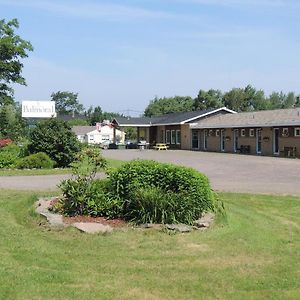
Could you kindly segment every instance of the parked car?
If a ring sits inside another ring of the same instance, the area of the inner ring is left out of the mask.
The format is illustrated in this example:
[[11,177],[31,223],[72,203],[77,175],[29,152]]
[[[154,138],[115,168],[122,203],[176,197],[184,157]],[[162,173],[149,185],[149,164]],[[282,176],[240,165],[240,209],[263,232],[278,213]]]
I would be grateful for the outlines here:
[[100,146],[101,149],[107,150],[108,149],[111,142],[108,140],[104,141],[102,141],[99,146]]
[[132,140],[127,140],[125,141],[126,149],[137,149],[137,142]]

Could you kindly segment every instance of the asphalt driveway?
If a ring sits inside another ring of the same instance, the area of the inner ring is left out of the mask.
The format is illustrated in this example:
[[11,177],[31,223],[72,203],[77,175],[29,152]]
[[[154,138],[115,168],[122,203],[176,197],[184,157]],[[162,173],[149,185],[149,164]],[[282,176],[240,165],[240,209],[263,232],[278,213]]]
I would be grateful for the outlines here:
[[142,159],[152,159],[163,162],[169,162],[194,168],[208,176],[214,189],[219,191],[234,192],[257,193],[279,194],[300,195],[300,159],[294,159],[271,157],[255,156],[221,153],[203,152],[176,150],[159,151],[151,150],[108,150],[102,153],[107,158],[123,160]]
[[[254,193],[281,194],[295,195],[300,196],[300,159],[293,159],[266,157],[205,152],[198,152],[178,150],[157,151],[153,150],[105,150],[102,154],[107,158],[122,160],[143,159],[151,159],[163,162],[169,162],[194,168],[208,176],[214,189],[218,191]],[[24,176],[0,177],[0,188],[15,189],[38,190],[47,190],[54,189],[60,181],[71,175],[45,175],[41,176]]]

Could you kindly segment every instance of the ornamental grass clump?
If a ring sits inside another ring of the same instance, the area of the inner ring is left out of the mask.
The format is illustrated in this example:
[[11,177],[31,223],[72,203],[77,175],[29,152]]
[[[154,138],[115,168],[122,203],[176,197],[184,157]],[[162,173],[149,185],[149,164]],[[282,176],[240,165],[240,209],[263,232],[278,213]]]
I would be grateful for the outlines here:
[[191,168],[190,168],[152,161],[147,161],[137,160],[125,164],[115,171],[110,172],[109,177],[110,186],[116,197],[122,200],[124,204],[122,214],[125,219],[138,223],[180,223],[191,224],[200,217],[203,212],[214,210],[215,206],[214,201],[214,195],[211,189],[208,178],[204,175]]
[[175,165],[144,160],[137,160],[126,163],[117,169],[108,171],[108,179],[94,179],[98,167],[106,166],[101,155],[84,152],[77,156],[77,162],[73,163],[73,178],[64,181],[60,184],[64,197],[59,205],[62,212],[68,215],[84,215],[99,216],[111,218],[120,218],[137,224],[146,223],[178,223],[191,224],[200,217],[203,212],[210,211],[216,211],[216,203],[214,194],[211,189],[208,178],[194,169]]

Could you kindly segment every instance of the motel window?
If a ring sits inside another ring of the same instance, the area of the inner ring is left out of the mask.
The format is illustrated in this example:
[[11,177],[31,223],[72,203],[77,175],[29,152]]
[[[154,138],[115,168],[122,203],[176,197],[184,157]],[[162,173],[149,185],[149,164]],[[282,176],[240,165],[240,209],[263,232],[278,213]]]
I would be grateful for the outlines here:
[[283,128],[282,131],[282,136],[284,137],[288,137],[289,136],[289,132],[288,128]]
[[250,129],[249,131],[249,135],[250,137],[254,137],[254,129]]
[[218,128],[216,131],[216,136],[219,136],[220,134],[220,130]]
[[296,137],[300,137],[300,128],[295,128],[294,133],[294,134]]
[[213,130],[209,130],[209,131],[208,135],[211,136],[213,135]]
[[244,137],[245,137],[246,133],[246,130],[245,129],[241,129],[241,136]]
[[176,131],[175,130],[171,130],[171,144],[175,144],[176,142]]
[[166,130],[166,144],[170,144],[171,141],[171,137],[170,130]]
[[180,130],[176,130],[176,144],[181,144],[181,131]]

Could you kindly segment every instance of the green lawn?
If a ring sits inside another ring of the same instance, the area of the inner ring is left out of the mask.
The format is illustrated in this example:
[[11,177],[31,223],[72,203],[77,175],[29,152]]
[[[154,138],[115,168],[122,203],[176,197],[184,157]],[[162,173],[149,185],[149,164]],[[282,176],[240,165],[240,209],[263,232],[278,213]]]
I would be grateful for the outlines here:
[[[41,175],[47,175],[62,174],[66,174],[71,173],[71,169],[69,168],[60,168],[58,169],[30,169],[26,170],[10,169],[12,170],[4,169],[0,169],[0,177],[3,176],[20,176]],[[107,159],[109,169],[110,168],[116,168],[122,165],[124,162],[119,160]]]
[[116,232],[107,236],[82,234],[71,228],[60,231],[50,230],[32,211],[32,204],[40,193],[1,190],[0,198],[0,299],[300,299],[300,197],[260,196],[236,194],[220,194],[226,205],[228,213],[228,226],[217,225],[206,232],[170,235],[157,231],[131,230],[124,232]]

